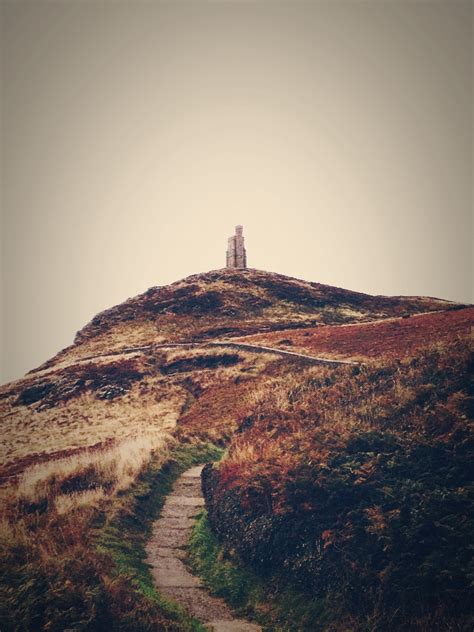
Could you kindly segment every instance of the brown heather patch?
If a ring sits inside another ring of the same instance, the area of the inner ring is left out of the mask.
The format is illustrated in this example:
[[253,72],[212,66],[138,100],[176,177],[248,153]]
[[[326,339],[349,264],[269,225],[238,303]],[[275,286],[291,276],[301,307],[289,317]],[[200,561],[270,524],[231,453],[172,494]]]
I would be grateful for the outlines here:
[[[468,337],[451,343],[439,343],[401,360],[379,359],[364,367],[330,368],[315,366],[266,378],[249,391],[241,417],[240,432],[232,439],[228,452],[218,467],[207,469],[204,486],[211,525],[225,546],[277,586],[290,585],[307,594],[308,604],[319,601],[324,623],[310,630],[336,630],[341,621],[352,620],[352,629],[468,630],[471,612],[468,602],[469,557],[467,552],[472,530],[472,498],[468,464],[472,458],[472,420],[474,413],[472,390],[472,357]],[[439,623],[432,627],[436,611]]]
[[250,343],[284,348],[332,358],[346,358],[364,360],[385,357],[401,358],[413,354],[419,349],[430,346],[433,341],[454,341],[471,333],[474,323],[474,306],[469,308],[426,314],[415,315],[405,318],[390,319],[371,323],[325,326],[301,329],[293,329],[254,335],[235,339]]
[[228,368],[204,372],[193,372],[179,382],[188,392],[187,404],[179,420],[175,436],[180,440],[189,441],[201,440],[221,444],[229,440],[238,428],[241,419],[249,409],[248,395],[261,381],[265,381],[270,373],[278,363],[264,355],[239,351],[242,362]]
[[[208,440],[219,444],[229,439],[238,427],[238,420],[248,408],[244,398],[255,385],[255,379],[239,380],[234,378],[207,387],[198,397],[193,399],[186,413],[180,418],[176,435],[178,439],[189,440]],[[200,392],[199,384],[191,383],[188,387],[191,392]]]

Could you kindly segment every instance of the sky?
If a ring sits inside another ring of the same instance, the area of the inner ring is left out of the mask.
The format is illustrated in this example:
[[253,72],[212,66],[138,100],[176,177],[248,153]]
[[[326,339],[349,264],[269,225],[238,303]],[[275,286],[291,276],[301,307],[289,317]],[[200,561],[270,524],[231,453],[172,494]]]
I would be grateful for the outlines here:
[[0,167],[1,183],[1,348],[3,382],[19,377],[72,342],[76,332],[98,312],[154,286],[224,266],[227,241],[236,224],[243,224],[249,266],[373,294],[435,296],[462,302],[473,302],[472,217],[472,7],[471,1],[402,0],[256,1],[11,1],[1,1]]

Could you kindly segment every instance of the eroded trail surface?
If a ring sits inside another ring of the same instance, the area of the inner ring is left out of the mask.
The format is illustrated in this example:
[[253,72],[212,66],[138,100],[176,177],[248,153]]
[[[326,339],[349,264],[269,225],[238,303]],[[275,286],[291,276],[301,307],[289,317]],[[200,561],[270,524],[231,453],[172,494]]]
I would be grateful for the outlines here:
[[160,517],[153,526],[153,534],[147,546],[147,561],[151,566],[154,579],[159,592],[179,603],[193,616],[215,632],[261,632],[261,627],[242,619],[235,618],[230,609],[224,601],[209,594],[202,584],[199,578],[192,574],[183,562],[186,554],[185,549],[196,516],[204,506],[201,488],[200,474],[203,466],[197,466],[186,471],[176,482],[171,493],[166,500]]

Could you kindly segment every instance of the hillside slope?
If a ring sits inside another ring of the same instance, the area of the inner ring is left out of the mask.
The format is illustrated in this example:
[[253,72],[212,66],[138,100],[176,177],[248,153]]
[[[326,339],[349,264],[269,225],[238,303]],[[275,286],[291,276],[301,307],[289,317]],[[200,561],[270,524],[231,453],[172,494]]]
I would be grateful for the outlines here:
[[[363,323],[441,309],[450,310],[456,305],[439,299],[412,297],[376,297],[257,270],[238,270],[224,269],[191,276],[168,286],[153,288],[99,314],[77,334],[74,344],[20,380],[0,388],[0,413],[4,419],[0,449],[0,476],[4,477],[21,471],[32,463],[77,453],[92,446],[99,447],[145,431],[149,433],[172,429],[196,392],[182,376],[198,374],[202,378],[198,359],[177,371],[167,369],[168,365],[194,354],[202,356],[202,368],[216,369],[208,373],[228,382],[236,372],[241,375],[243,383],[250,381],[274,358],[260,356],[257,360],[252,352],[239,352],[234,366],[224,364],[231,351],[206,349],[198,350],[163,348],[163,345],[184,342],[203,343],[257,333],[251,340],[258,344],[260,338],[278,348],[278,335],[288,339],[288,331],[319,334],[319,330],[341,332],[340,328],[327,326],[342,323]],[[211,391],[201,393],[204,398],[222,401],[225,408],[226,392]],[[445,311],[448,329],[458,312]],[[330,355],[331,342],[322,350]],[[338,346],[334,344],[334,356],[338,357]]]
[[242,270],[223,269],[190,276],[167,286],[153,288],[99,314],[76,335],[75,343],[43,366],[81,357],[151,344],[190,341],[201,341],[252,333],[323,324],[363,322],[418,313],[449,309],[454,304],[444,300],[426,297],[396,297],[374,296],[301,280],[279,274],[250,269]]
[[[391,548],[361,567],[350,542],[383,547],[392,520],[418,501],[400,481],[417,463],[412,493],[439,507],[430,514],[420,512],[412,528],[404,523],[408,548],[417,546],[430,521],[460,516],[460,526],[453,537],[462,556],[469,497],[462,473],[467,456],[472,400],[468,392],[468,339],[474,320],[474,309],[434,298],[372,296],[256,270],[219,270],[192,276],[165,287],[154,288],[98,315],[78,333],[73,344],[21,379],[0,388],[0,494],[6,508],[1,539],[0,600],[7,604],[0,613],[0,627],[7,629],[17,616],[23,618],[19,629],[65,629],[76,625],[72,612],[87,611],[86,629],[101,629],[100,599],[106,599],[117,626],[130,616],[122,609],[136,589],[123,577],[119,594],[113,586],[119,567],[110,558],[96,557],[89,542],[120,511],[133,515],[133,504],[124,506],[123,492],[134,489],[148,472],[170,467],[176,446],[190,446],[201,454],[215,454],[207,443],[230,447],[221,467],[208,472],[206,496],[212,524],[228,552],[271,579],[278,595],[281,568],[298,595],[303,579],[314,586],[327,573],[334,579],[318,587],[318,608],[336,630],[366,628],[372,617],[385,626],[394,608],[401,613],[394,625],[405,626],[419,620],[419,629],[434,629],[427,612],[382,598],[375,574],[393,586]],[[451,630],[459,630],[456,612],[465,620],[460,604],[465,592],[465,568],[458,555],[448,569],[444,567],[452,547],[436,537],[433,545],[446,551],[432,567],[443,577],[437,584],[445,589],[445,571],[458,582],[448,608],[437,588],[430,602]],[[148,590],[135,600],[151,619],[170,630],[199,630],[156,601],[150,602]],[[354,601],[346,592],[337,596],[341,609],[329,616],[327,608],[341,567],[350,558],[361,584],[347,574],[357,594]],[[258,346],[292,350],[333,359],[350,358],[363,362],[360,366],[310,367],[304,358],[279,356]],[[84,596],[83,603],[62,611],[55,582],[62,586],[67,578]],[[347,513],[340,511],[355,488],[362,490],[369,484],[368,499]],[[272,555],[273,544],[294,529],[295,543],[276,560]],[[381,605],[379,611],[357,610],[360,596],[368,588]],[[454,465],[445,469],[451,481],[443,488],[436,471],[452,458]],[[334,528],[320,519],[317,508],[325,506],[334,518]],[[287,621],[275,622],[274,630],[309,629],[287,627],[294,614],[286,613]],[[255,345],[244,349],[211,343],[241,341]],[[346,558],[337,558],[333,544],[344,547]],[[142,618],[139,630],[153,630]],[[232,523],[233,527],[226,536],[221,526]],[[402,582],[396,588],[402,595],[408,586]],[[302,602],[315,606],[305,593]],[[352,540],[354,529],[362,538]],[[410,565],[401,562],[400,573]],[[70,570],[71,560],[81,560]]]
[[386,356],[363,367],[312,367],[275,377],[253,390],[251,413],[242,415],[239,430],[220,465],[205,468],[204,489],[210,524],[231,557],[242,561],[271,587],[270,593],[288,601],[285,614],[273,623],[273,629],[314,632],[384,630],[457,631],[473,629],[474,613],[469,595],[473,569],[470,549],[474,527],[473,443],[473,357],[465,338],[423,349],[398,361]]

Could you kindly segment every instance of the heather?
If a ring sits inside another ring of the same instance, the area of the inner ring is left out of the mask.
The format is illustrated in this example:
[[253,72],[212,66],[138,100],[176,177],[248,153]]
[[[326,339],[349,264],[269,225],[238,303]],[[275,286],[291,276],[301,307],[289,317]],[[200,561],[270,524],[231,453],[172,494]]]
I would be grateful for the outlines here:
[[459,340],[450,344],[435,345],[403,360],[380,360],[366,367],[327,369],[315,367],[269,380],[250,395],[253,413],[241,419],[240,431],[219,467],[205,468],[204,487],[210,524],[227,551],[271,583],[276,593],[289,587],[307,595],[308,608],[317,605],[320,617],[294,629],[378,629],[463,630],[473,627],[468,596],[473,570],[468,551],[473,530],[472,509],[472,399],[471,388],[472,358],[466,341]]

